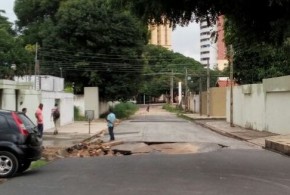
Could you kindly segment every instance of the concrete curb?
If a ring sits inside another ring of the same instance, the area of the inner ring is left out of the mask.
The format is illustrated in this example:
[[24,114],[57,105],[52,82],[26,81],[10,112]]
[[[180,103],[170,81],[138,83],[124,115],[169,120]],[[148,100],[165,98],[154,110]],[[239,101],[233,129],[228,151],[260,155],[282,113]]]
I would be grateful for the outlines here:
[[279,142],[276,142],[269,140],[266,139],[265,142],[265,149],[266,149],[277,152],[290,156],[290,146]]
[[248,140],[239,136],[235,135],[232,134],[224,131],[218,128],[214,127],[213,126],[202,123],[203,122],[193,121],[197,124],[208,129],[212,130],[212,131],[225,136],[241,140],[242,141],[248,141]]

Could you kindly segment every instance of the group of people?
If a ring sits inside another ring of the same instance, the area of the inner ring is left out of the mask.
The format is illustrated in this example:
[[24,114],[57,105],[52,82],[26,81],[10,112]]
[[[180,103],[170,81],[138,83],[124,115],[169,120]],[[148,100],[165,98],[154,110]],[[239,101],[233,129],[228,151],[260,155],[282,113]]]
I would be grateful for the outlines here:
[[[44,136],[43,135],[43,115],[42,111],[43,109],[43,105],[44,104],[40,103],[35,113],[35,115],[37,123],[37,127],[40,137]],[[54,135],[58,134],[57,123],[60,116],[60,112],[59,111],[58,106],[56,103],[55,105],[51,112],[51,117],[53,120],[55,128],[54,133]],[[25,116],[27,112],[27,108],[23,108],[22,111],[24,114]]]
[[[114,133],[114,129],[115,123],[117,119],[115,113],[114,115],[113,111],[111,107],[109,110],[109,113],[106,118],[108,129],[109,134],[110,138],[110,141],[114,141],[115,140]],[[37,122],[37,128],[39,133],[42,138],[43,135],[43,115],[42,111],[43,109],[43,105],[44,104],[40,103],[35,113],[35,115]],[[54,135],[58,134],[57,123],[60,116],[60,114],[57,103],[51,111],[51,117],[53,120],[55,128],[54,133]],[[27,108],[23,108],[22,111],[26,116],[27,110]],[[149,110],[150,109],[146,110],[149,111]]]

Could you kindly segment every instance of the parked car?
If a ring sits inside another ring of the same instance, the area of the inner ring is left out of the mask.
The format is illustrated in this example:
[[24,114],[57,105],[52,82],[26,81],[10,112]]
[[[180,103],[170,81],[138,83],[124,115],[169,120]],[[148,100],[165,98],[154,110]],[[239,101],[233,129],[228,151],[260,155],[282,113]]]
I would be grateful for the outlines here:
[[42,150],[42,139],[38,133],[36,125],[23,113],[19,112],[4,110],[0,110],[0,178],[4,178],[11,177],[17,173],[22,173],[30,167],[32,161],[35,161],[41,158]]

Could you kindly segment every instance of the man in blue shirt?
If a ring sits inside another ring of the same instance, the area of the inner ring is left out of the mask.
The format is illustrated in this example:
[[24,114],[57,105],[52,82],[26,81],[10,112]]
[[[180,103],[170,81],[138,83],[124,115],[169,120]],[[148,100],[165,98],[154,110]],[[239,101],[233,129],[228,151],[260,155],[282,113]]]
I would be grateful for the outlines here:
[[115,139],[114,134],[113,129],[114,131],[114,125],[116,120],[116,116],[115,115],[112,111],[112,108],[110,108],[109,111],[109,113],[106,119],[107,121],[108,129],[110,137],[110,141],[116,140]]

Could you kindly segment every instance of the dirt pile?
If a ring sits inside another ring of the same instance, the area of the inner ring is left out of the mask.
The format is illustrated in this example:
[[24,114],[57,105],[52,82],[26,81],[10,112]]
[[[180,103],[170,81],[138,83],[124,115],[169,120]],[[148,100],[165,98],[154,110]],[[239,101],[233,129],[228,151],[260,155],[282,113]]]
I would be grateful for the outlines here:
[[96,139],[98,140],[87,142],[82,142],[80,143],[67,148],[51,147],[45,147],[43,151],[43,158],[48,161],[49,161],[61,158],[72,157],[92,157],[110,155],[108,156],[122,155],[122,154],[113,150],[112,151],[112,146],[118,145],[124,143],[121,141],[116,141],[104,143],[102,139]]

